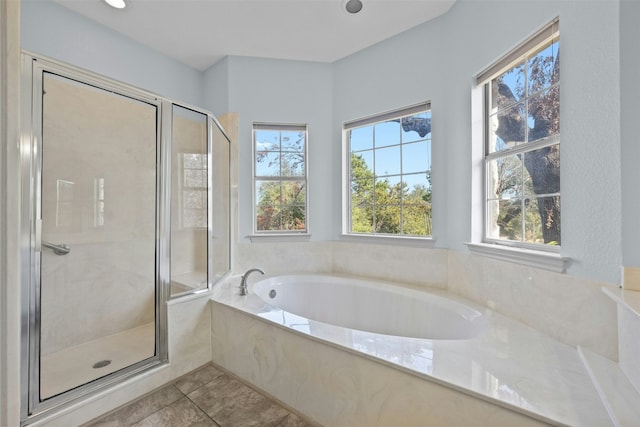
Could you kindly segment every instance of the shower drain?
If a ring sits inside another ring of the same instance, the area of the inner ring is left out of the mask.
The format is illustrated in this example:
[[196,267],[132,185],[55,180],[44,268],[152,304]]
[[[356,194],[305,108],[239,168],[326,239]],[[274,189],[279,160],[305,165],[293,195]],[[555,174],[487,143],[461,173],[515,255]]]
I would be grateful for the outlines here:
[[96,362],[93,366],[93,368],[96,369],[102,368],[109,365],[111,362],[111,360],[102,360],[98,362]]

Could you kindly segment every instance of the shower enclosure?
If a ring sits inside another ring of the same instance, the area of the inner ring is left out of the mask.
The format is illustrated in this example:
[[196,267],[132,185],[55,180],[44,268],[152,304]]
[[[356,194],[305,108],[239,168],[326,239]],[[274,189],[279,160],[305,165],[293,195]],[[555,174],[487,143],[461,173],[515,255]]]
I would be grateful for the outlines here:
[[21,141],[22,199],[21,203],[22,221],[21,272],[23,284],[23,361],[22,418],[31,420],[167,361],[167,299],[207,291],[211,284],[229,272],[229,180],[228,169],[229,141],[214,118],[208,113],[114,81],[46,59],[23,54],[23,127]]

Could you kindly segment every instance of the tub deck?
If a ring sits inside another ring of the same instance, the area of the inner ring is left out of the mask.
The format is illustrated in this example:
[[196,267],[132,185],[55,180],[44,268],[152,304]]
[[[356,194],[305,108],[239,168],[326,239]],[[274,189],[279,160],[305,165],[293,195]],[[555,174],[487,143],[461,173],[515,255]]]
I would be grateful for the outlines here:
[[[474,338],[463,340],[432,340],[389,336],[343,328],[303,318],[271,306],[252,293],[246,297],[237,296],[237,280],[232,279],[226,283],[214,287],[212,313],[216,313],[216,304],[221,304],[246,313],[252,318],[316,341],[326,341],[330,346],[358,355],[447,388],[530,417],[532,421],[558,425],[603,427],[613,425],[577,350],[529,327],[441,290],[436,293],[467,304],[483,312],[488,320],[487,329]],[[250,343],[257,338],[250,331],[236,330],[231,322],[222,320],[223,325],[216,325],[214,316],[214,362],[228,365],[227,369],[245,371],[236,373],[256,382],[258,387],[265,388],[265,379],[241,366],[242,360],[234,360],[232,355],[215,349],[215,342],[238,339],[234,334],[245,337],[245,345],[256,347],[264,344]],[[248,364],[272,363],[279,366],[286,362],[245,360]],[[269,340],[268,336],[257,339]],[[295,407],[295,402],[286,402]]]

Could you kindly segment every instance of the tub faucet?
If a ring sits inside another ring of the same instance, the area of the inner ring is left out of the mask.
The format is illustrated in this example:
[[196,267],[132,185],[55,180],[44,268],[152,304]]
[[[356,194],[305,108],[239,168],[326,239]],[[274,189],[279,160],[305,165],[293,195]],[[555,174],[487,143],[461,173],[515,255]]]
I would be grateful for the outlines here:
[[264,275],[265,274],[263,270],[259,268],[254,268],[250,269],[242,276],[240,286],[240,295],[244,296],[248,294],[247,285],[247,279],[249,275],[253,272],[259,272]]

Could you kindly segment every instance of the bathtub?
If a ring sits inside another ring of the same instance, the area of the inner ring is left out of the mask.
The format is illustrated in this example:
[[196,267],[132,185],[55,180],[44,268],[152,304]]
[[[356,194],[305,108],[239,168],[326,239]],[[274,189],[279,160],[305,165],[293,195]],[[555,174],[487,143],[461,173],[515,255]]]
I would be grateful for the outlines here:
[[322,275],[284,275],[263,280],[255,284],[253,290],[263,301],[282,310],[307,319],[350,329],[387,335],[426,339],[467,339],[475,336],[486,327],[486,320],[480,311],[462,303],[433,294],[386,284],[369,280]]
[[546,425],[603,426],[613,425],[576,349],[561,343],[531,328],[441,290],[430,291],[362,278],[321,275],[292,274],[267,278],[249,284],[249,296],[238,295],[239,275],[214,288],[211,305],[212,323],[212,361],[322,425],[332,426],[419,425],[512,426]]

